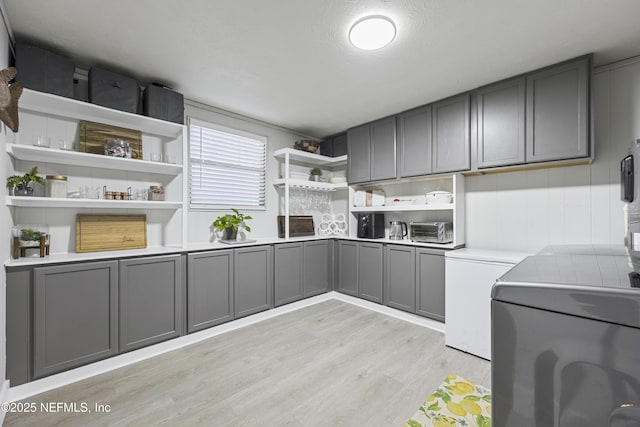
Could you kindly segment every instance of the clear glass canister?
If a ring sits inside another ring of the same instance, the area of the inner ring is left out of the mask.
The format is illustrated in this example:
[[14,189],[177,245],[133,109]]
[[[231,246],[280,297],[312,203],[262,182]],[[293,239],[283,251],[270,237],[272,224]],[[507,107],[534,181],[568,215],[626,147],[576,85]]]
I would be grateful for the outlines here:
[[59,175],[47,175],[46,177],[47,183],[46,187],[47,191],[47,196],[54,198],[67,198],[67,177]]
[[163,201],[165,200],[165,196],[164,187],[160,185],[158,186],[150,186],[149,192],[148,193],[148,197],[150,201]]

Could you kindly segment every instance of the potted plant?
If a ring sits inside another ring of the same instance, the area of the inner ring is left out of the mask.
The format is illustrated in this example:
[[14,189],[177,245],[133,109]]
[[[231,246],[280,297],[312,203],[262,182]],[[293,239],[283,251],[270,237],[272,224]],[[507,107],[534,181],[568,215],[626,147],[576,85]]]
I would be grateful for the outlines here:
[[33,196],[34,189],[32,183],[36,182],[46,187],[46,181],[41,177],[37,175],[38,171],[38,167],[34,166],[31,171],[23,175],[15,175],[7,177],[7,188],[12,191],[14,196]]
[[236,208],[232,208],[233,214],[228,214],[217,217],[212,224],[214,228],[223,233],[222,238],[224,240],[236,240],[238,229],[243,228],[249,232],[251,232],[251,228],[245,224],[245,220],[253,219],[250,215],[241,214]]
[[309,180],[312,181],[320,181],[320,178],[322,174],[322,170],[318,168],[312,168],[309,173],[310,173]]

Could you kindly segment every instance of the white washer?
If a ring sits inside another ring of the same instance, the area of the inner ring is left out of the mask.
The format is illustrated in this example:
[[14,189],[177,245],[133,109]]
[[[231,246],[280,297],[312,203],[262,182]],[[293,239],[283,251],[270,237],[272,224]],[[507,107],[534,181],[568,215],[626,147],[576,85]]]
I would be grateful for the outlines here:
[[488,360],[491,360],[491,288],[497,279],[530,254],[515,252],[480,249],[463,248],[458,250],[449,251],[445,252],[445,298],[446,328],[445,343],[449,346],[470,353]]

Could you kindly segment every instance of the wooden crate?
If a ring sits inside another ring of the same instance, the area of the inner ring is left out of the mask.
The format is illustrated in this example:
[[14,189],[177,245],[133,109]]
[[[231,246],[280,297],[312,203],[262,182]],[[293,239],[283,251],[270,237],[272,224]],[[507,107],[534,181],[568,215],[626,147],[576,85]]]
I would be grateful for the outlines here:
[[147,248],[146,229],[146,215],[142,214],[132,215],[77,214],[76,219],[76,252],[87,252],[117,250]]
[[[312,216],[289,216],[289,237],[315,236],[314,224]],[[284,216],[278,216],[278,238],[285,238],[285,225]]]
[[142,136],[140,131],[117,127],[103,124],[84,121],[80,121],[79,126],[79,151],[81,152],[104,155],[104,146],[106,141],[112,139],[121,139],[130,143],[131,149],[131,158],[143,160],[142,141]]

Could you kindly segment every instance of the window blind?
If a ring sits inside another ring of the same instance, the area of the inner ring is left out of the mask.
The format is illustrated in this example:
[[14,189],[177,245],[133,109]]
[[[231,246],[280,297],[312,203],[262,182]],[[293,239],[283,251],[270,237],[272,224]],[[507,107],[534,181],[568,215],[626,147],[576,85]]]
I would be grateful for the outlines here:
[[213,208],[228,207],[247,208],[264,208],[265,201],[266,138],[211,124],[190,120],[189,125],[189,145],[190,175],[189,186],[190,206],[196,208]]

